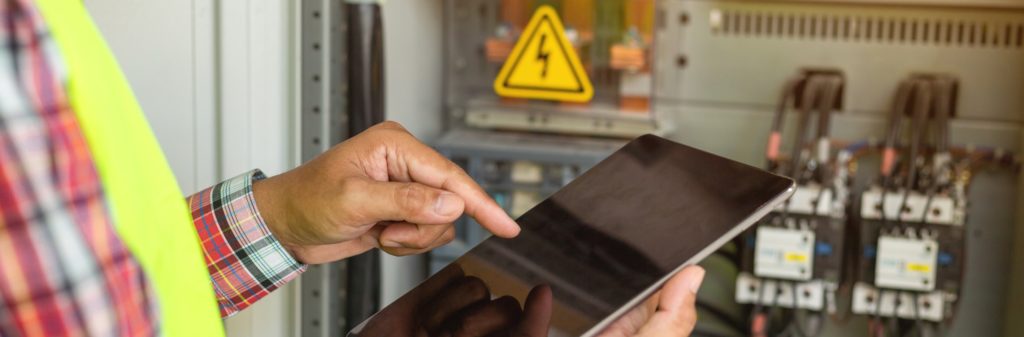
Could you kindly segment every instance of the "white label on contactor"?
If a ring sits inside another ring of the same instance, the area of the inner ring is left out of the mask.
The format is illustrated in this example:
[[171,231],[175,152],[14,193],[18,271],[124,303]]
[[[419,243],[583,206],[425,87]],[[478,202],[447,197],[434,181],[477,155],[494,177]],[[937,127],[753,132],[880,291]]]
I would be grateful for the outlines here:
[[808,230],[801,230],[764,226],[759,226],[757,232],[755,247],[754,272],[756,276],[763,277],[796,280],[808,280],[812,277],[814,237],[814,233]]
[[887,236],[881,236],[878,242],[875,285],[885,288],[920,291],[930,291],[934,289],[935,285],[938,244],[934,239],[916,239]]

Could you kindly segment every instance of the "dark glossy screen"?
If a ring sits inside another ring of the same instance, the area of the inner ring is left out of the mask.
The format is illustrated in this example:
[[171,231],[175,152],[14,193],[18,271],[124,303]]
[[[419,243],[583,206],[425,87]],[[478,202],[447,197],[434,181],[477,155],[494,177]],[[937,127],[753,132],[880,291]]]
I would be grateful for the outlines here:
[[450,336],[453,329],[471,330],[469,335],[577,336],[586,333],[597,324],[685,263],[716,242],[762,207],[788,190],[792,181],[764,171],[660,138],[648,135],[634,140],[518,219],[523,231],[514,239],[489,238],[370,319],[352,334],[364,336]]

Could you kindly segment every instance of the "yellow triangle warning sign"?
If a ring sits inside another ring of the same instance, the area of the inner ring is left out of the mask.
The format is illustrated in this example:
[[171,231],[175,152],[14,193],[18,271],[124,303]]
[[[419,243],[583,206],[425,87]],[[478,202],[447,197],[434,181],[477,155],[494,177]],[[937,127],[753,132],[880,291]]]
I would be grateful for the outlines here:
[[494,89],[499,96],[509,97],[584,102],[589,101],[593,96],[593,87],[572,46],[565,35],[563,26],[557,13],[552,7],[545,5],[538,8],[508,57],[494,83]]

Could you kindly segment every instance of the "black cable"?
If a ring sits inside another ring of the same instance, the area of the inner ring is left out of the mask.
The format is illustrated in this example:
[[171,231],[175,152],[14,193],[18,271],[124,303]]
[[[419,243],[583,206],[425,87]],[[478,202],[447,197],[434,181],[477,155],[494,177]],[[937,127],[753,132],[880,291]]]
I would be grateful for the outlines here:
[[767,158],[766,168],[771,171],[775,171],[778,165],[777,158],[780,149],[781,135],[784,123],[784,116],[791,101],[795,105],[795,101],[797,90],[806,80],[806,74],[800,74],[789,79],[785,84],[772,121],[771,131],[766,151],[766,160]]
[[829,153],[820,153],[823,149],[819,148],[824,144],[827,145],[829,140],[830,130],[830,119],[831,115],[834,110],[834,106],[841,92],[842,86],[842,77],[835,75],[830,75],[827,80],[824,94],[819,106],[817,141],[814,145],[814,154],[819,162],[817,166],[817,175],[822,186],[826,186],[830,183],[831,175],[828,165],[829,157]]
[[[763,279],[760,279],[759,284],[758,294],[752,311],[751,320],[751,327],[755,322],[756,316],[763,313],[764,305],[762,302],[765,296],[767,287],[767,280]],[[764,329],[766,335],[767,333],[767,328],[769,325],[766,317]]]
[[881,173],[882,177],[881,185],[882,189],[880,204],[880,219],[883,227],[887,224],[888,220],[885,203],[892,179],[893,173],[893,162],[895,159],[895,150],[901,128],[901,124],[902,116],[907,106],[914,82],[910,80],[904,80],[899,85],[890,116],[887,134],[883,147],[883,156]]
[[[900,133],[902,125],[901,121],[908,105],[914,84],[913,80],[904,80],[899,85],[892,109],[890,113],[888,124],[887,134],[883,144],[883,149],[889,151],[895,151],[899,141],[898,137]],[[888,178],[891,176],[891,167],[885,167],[885,163],[883,162],[882,174]],[[883,183],[883,188],[888,188],[889,186]]]
[[[884,336],[886,332],[884,328],[884,322],[882,318],[881,309],[881,305],[885,295],[886,291],[878,288],[878,297],[875,303],[875,306],[873,322],[878,326],[882,327],[882,336]],[[876,337],[875,332],[876,328],[872,327],[871,335]]]
[[807,133],[810,116],[810,110],[815,109],[821,87],[825,84],[824,79],[819,76],[812,76],[807,81],[804,87],[802,103],[798,109],[799,113],[795,142],[791,154],[789,172],[789,176],[794,179],[798,179],[801,161],[801,154],[807,143]]
[[930,81],[924,80],[915,80],[915,97],[914,112],[911,126],[910,149],[908,160],[907,175],[907,179],[904,183],[904,193],[897,217],[897,222],[903,224],[901,213],[906,209],[910,194],[913,189],[917,173],[918,163],[918,152],[920,151],[921,143],[926,133],[924,128],[932,102],[932,90]]

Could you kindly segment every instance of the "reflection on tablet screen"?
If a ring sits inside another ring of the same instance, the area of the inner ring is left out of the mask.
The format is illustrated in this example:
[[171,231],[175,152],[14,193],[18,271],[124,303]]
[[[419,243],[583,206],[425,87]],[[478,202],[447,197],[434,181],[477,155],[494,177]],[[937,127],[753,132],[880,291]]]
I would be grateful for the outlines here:
[[354,335],[442,336],[460,328],[470,335],[578,336],[584,334],[681,266],[715,243],[720,244],[730,238],[724,236],[793,186],[791,181],[748,166],[653,136],[645,136],[634,140],[518,219],[523,231],[514,239],[489,238],[353,331]]

